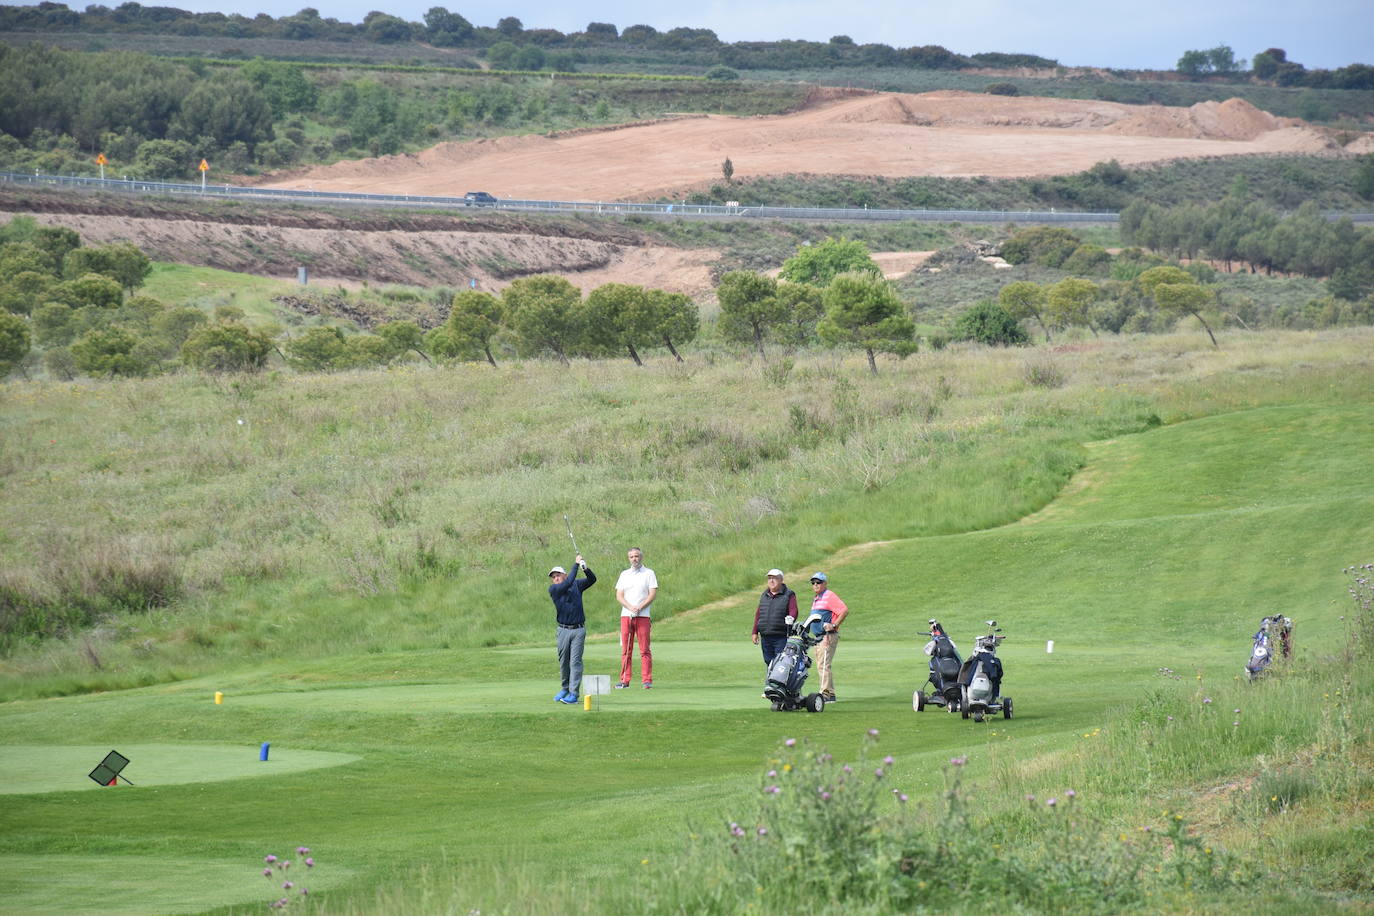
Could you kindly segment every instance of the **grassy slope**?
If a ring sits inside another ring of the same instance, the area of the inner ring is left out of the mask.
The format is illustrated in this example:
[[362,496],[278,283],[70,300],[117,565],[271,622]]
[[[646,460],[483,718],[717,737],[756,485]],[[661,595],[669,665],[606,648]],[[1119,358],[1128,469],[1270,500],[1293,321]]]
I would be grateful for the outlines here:
[[[1283,695],[1227,746],[1202,744],[1194,769],[1141,778],[1137,760],[1122,762],[1131,717],[1109,711],[1160,689],[1187,694],[1152,673],[1164,663],[1224,692],[1245,658],[1248,633],[1260,615],[1279,608],[1299,619],[1300,660],[1315,665],[1339,636],[1340,566],[1368,559],[1374,505],[1358,474],[1371,445],[1368,376],[1356,335],[1267,335],[1219,375],[1217,357],[1179,338],[1105,348],[1076,362],[1073,395],[1026,391],[997,404],[999,438],[1040,455],[998,460],[996,442],[974,440],[963,458],[978,474],[1007,477],[1008,487],[985,494],[1001,501],[1026,484],[1023,513],[1044,502],[1037,462],[1058,440],[1017,437],[1049,425],[1088,439],[1107,365],[1149,361],[1149,370],[1123,384],[1147,391],[1170,426],[1092,446],[1086,469],[1060,499],[1019,525],[977,520],[978,496],[967,477],[954,494],[919,492],[920,514],[903,524],[873,513],[878,499],[788,502],[773,527],[812,539],[796,544],[718,531],[716,546],[692,541],[660,549],[659,572],[674,577],[665,611],[684,609],[724,587],[746,589],[710,610],[678,615],[657,627],[659,690],[606,697],[595,713],[551,707],[551,661],[541,625],[531,648],[479,650],[469,637],[483,633],[480,599],[450,583],[369,609],[390,630],[410,617],[453,648],[399,650],[409,636],[375,631],[367,651],[355,652],[328,630],[353,617],[346,601],[322,598],[314,611],[296,597],[242,616],[242,624],[289,633],[301,615],[323,650],[309,658],[309,637],[227,666],[222,674],[162,687],[0,706],[0,734],[6,744],[192,743],[235,746],[254,756],[258,743],[360,754],[359,764],[261,781],[12,796],[0,816],[7,907],[104,905],[161,913],[267,898],[254,862],[302,842],[316,848],[321,880],[348,872],[356,907],[373,910],[372,885],[390,886],[392,912],[440,911],[449,901],[425,903],[418,862],[465,876],[459,909],[501,910],[521,891],[565,879],[582,892],[632,875],[677,869],[684,821],[738,810],[758,765],[781,734],[806,735],[842,753],[867,726],[884,730],[884,750],[899,757],[893,782],[921,794],[938,787],[937,764],[953,753],[971,753],[970,774],[998,791],[1090,786],[1103,815],[1134,823],[1142,809],[1267,753],[1301,746],[1312,718],[1284,715],[1301,694]],[[836,669],[843,702],[822,716],[778,717],[761,709],[755,649],[747,644],[749,587],[758,568],[778,559],[798,571],[823,563],[856,613]],[[913,631],[934,612],[966,642],[983,616],[996,615],[1009,627],[1007,692],[1016,695],[1019,719],[976,732],[953,716],[912,714],[906,702],[923,676]],[[867,535],[932,535],[830,560],[824,552]],[[1000,390],[999,373],[1016,364],[960,363],[967,387]],[[210,879],[163,895],[168,854]],[[500,606],[543,619],[537,577]],[[611,671],[615,643],[603,634],[589,648],[589,671]],[[623,520],[606,519],[583,528],[583,545],[609,543]],[[541,891],[515,909],[554,913],[569,898]],[[1350,843],[1322,837],[1327,862],[1352,853]],[[919,474],[891,479],[883,501],[921,482]],[[225,863],[241,863],[242,884],[228,891]],[[118,874],[130,889],[123,895],[105,887]],[[229,694],[223,708],[209,702],[217,688]],[[609,623],[603,592],[593,614]],[[489,868],[515,871],[514,885]]]

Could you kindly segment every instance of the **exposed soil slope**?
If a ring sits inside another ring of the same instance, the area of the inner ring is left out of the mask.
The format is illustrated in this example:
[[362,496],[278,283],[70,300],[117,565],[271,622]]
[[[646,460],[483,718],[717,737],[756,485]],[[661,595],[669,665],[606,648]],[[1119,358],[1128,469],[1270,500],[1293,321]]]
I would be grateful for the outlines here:
[[1269,153],[1313,153],[1337,147],[1328,134],[1294,119],[1277,118],[1239,99],[1200,103],[1189,108],[1144,107],[1102,101],[996,96],[953,91],[923,93],[815,93],[809,106],[788,115],[750,118],[706,116],[551,136],[526,136],[441,144],[421,153],[342,163],[272,179],[270,186],[456,195],[478,188],[508,198],[587,200],[638,200],[677,193],[720,179],[722,161],[729,156],[739,177],[795,173],[898,176],[922,175],[1014,177],[1078,172],[1108,158],[1128,165],[1181,158]]
[[639,283],[699,297],[713,288],[709,265],[720,256],[715,250],[684,250],[649,244],[618,221],[577,222],[534,221],[492,213],[461,219],[420,214],[342,221],[327,213],[294,210],[248,214],[220,209],[200,214],[133,199],[74,195],[0,195],[0,222],[22,213],[44,224],[73,228],[90,245],[126,240],[134,243],[156,260],[200,265],[261,275],[294,278],[298,266],[307,265],[315,282],[344,281],[459,286],[474,278],[483,289],[501,289],[516,277],[543,272],[558,273],[585,290],[610,281]]

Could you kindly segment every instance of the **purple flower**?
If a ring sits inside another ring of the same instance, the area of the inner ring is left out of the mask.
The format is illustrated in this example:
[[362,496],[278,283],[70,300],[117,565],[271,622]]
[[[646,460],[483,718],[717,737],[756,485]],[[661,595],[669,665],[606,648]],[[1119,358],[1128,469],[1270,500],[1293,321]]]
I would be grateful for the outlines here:
[[795,746],[796,742],[795,738],[788,738],[784,741],[785,747],[791,747]]
[[884,775],[884,770],[881,768],[877,768],[874,772],[875,778],[881,779]]
[[1026,794],[1025,800],[1029,802],[1034,802],[1036,797],[1032,794]]
[[305,863],[307,867],[313,868],[314,864],[315,864],[313,858],[306,858]]
[[904,793],[898,795],[898,800],[903,803],[908,802],[908,796]]
[[765,787],[765,793],[771,794],[775,795],[780,793],[780,787],[776,785]]
[[303,856],[309,854],[310,850],[308,847],[297,847],[296,852],[298,856]]
[[274,855],[270,854],[264,858],[264,862],[270,865],[271,864],[276,862],[278,858]]
[[867,733],[869,737],[877,738],[879,735],[879,730],[875,728],[870,728]]
[[1065,792],[1065,796],[1068,798],[1072,798],[1076,797],[1076,790],[1070,789]]
[[847,763],[842,768],[843,773],[852,773],[852,769]]
[[761,826],[757,828],[757,833],[760,837],[768,835],[768,828]]
[[766,774],[767,778],[774,778],[778,775],[776,770],[771,770]]
[[1241,712],[1241,708],[1237,708],[1233,710],[1234,715],[1239,715]]
[[278,866],[284,870],[290,868],[291,864],[290,860],[285,860]]
[[830,792],[822,791],[820,795],[821,800],[826,801],[830,800],[831,796]]
[[951,766],[960,767],[965,766],[968,760],[967,755],[962,755],[951,758],[949,762]]
[[1057,803],[1056,798],[1052,797],[1046,801],[1047,807],[1054,807]]
[[742,837],[745,835],[745,831],[737,825],[731,830],[732,835],[738,837]]
[[1239,726],[1239,721],[1237,720],[1233,722],[1233,726]]
[[263,876],[269,879],[273,877],[273,870],[269,867],[263,869]]
[[1170,722],[1174,720],[1174,716],[1170,715],[1166,717],[1166,720]]
[[888,766],[890,766],[894,763],[894,759],[891,755],[884,757],[883,763]]
[[1210,698],[1204,698],[1204,700],[1202,701],[1204,705],[1208,705],[1212,703],[1212,699]]
[[304,887],[303,886],[300,890],[301,895],[308,895],[308,888]]
[[293,883],[289,881],[285,881],[282,888],[288,890],[294,887]]

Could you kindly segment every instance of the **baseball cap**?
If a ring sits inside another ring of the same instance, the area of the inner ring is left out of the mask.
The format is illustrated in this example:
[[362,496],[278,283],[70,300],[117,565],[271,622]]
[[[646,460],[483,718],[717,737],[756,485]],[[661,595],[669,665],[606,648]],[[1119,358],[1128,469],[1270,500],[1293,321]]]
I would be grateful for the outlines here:
[[783,578],[784,576],[783,572],[780,569],[774,568],[767,572],[767,577],[774,577]]
[[551,576],[556,573],[566,575],[566,570],[561,566],[554,566],[547,575]]
[[822,572],[816,572],[811,575],[810,580],[813,581],[819,581],[823,583],[828,582],[828,578],[826,574]]

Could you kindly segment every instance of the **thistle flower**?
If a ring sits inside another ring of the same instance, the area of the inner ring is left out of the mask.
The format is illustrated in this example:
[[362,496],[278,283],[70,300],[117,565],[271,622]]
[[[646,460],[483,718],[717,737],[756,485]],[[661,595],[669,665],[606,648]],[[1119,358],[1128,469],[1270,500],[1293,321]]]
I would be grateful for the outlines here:
[[1051,808],[1056,806],[1057,802],[1057,798],[1051,797],[1046,801],[1046,805]]
[[894,763],[894,759],[891,755],[884,757],[883,761],[884,765],[890,766]]
[[867,733],[869,737],[875,738],[879,737],[879,730],[875,728],[870,728]]
[[264,862],[270,865],[278,861],[278,858],[274,855],[270,854],[264,857]]
[[951,766],[960,767],[965,766],[968,760],[967,755],[962,755],[951,758],[949,762]]
[[786,738],[783,744],[787,747],[793,747],[796,743],[796,739],[792,738]]

